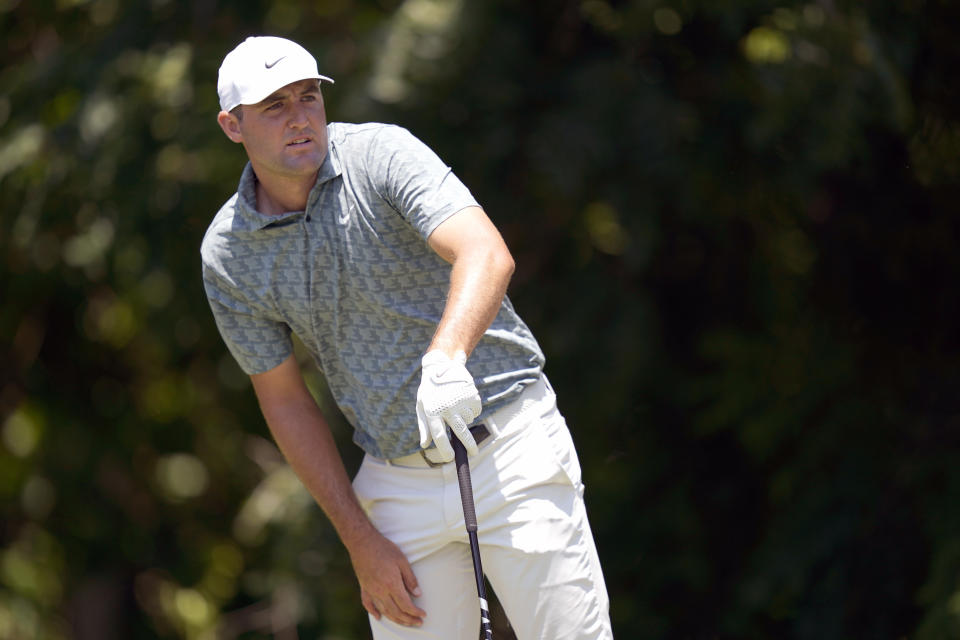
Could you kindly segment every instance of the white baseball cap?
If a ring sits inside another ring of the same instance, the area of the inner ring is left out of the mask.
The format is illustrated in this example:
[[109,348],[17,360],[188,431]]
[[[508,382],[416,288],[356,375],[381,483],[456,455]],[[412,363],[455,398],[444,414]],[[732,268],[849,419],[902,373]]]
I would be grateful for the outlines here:
[[315,58],[302,46],[290,40],[272,36],[257,36],[248,38],[226,55],[219,69],[218,92],[221,109],[229,111],[242,104],[256,104],[280,88],[296,81],[312,78],[333,83],[333,79],[319,74]]

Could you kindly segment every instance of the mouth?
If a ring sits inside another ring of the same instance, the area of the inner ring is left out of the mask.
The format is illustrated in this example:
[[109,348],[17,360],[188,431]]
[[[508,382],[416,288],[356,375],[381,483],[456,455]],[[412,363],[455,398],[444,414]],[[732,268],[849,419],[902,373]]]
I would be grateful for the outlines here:
[[308,137],[302,137],[300,138],[294,139],[287,143],[287,147],[297,147],[304,146],[312,142],[312,139]]

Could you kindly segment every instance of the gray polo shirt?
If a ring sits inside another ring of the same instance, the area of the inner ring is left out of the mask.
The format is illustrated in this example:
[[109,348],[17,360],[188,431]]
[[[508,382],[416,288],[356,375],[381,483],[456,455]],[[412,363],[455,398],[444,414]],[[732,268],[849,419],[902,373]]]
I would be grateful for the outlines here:
[[[384,124],[329,124],[329,151],[308,199],[306,210],[274,216],[259,213],[255,207],[255,176],[249,163],[244,170],[236,194],[219,210],[206,233],[201,248],[204,285],[220,333],[241,368],[248,374],[264,373],[280,364],[292,353],[291,332],[312,352],[341,410],[355,430],[354,441],[369,454],[393,459],[419,449],[415,404],[420,378],[420,359],[439,323],[449,286],[450,266],[431,250],[425,240],[438,225],[458,211],[477,204],[467,188],[431,150],[403,128]],[[519,394],[523,387],[539,379],[545,359],[531,332],[506,299],[467,363],[483,399],[484,412],[480,419]]]

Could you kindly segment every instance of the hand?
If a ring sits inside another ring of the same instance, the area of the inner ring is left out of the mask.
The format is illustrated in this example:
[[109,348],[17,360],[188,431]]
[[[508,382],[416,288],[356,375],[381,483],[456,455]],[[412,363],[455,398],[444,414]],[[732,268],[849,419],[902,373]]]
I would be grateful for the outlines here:
[[422,595],[417,580],[405,555],[396,545],[375,530],[364,543],[350,550],[351,560],[361,588],[361,598],[363,606],[378,621],[384,615],[390,620],[403,626],[421,626],[426,612],[414,604],[411,596],[418,597]]
[[465,366],[466,354],[459,350],[452,359],[440,350],[432,350],[422,357],[422,377],[418,392],[416,405],[421,448],[427,448],[432,440],[436,445],[440,460],[447,463],[455,457],[447,432],[447,425],[462,442],[470,455],[476,454],[478,450],[476,443],[468,428],[470,423],[481,413],[481,399],[472,377]]

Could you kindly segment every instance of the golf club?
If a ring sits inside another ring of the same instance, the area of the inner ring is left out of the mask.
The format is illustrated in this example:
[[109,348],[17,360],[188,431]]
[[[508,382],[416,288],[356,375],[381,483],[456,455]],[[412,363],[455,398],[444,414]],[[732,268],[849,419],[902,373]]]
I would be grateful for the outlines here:
[[480,608],[483,636],[485,640],[492,640],[492,632],[488,604],[486,598],[484,580],[477,534],[477,522],[467,453],[463,444],[458,437],[452,436],[451,441],[453,448],[466,529],[469,539],[472,555]]

